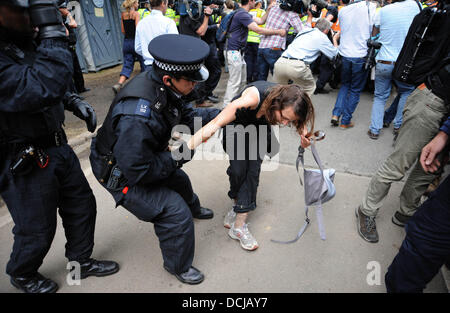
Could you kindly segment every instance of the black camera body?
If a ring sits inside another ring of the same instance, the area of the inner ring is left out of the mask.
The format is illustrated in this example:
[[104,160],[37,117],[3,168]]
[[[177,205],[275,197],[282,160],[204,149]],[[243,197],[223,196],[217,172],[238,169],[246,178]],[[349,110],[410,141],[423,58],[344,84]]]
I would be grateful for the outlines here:
[[370,39],[368,39],[367,42],[368,49],[368,53],[366,57],[366,61],[364,67],[365,70],[367,70],[371,68],[375,65],[375,58],[376,54],[375,52],[380,49],[382,45],[380,42]]

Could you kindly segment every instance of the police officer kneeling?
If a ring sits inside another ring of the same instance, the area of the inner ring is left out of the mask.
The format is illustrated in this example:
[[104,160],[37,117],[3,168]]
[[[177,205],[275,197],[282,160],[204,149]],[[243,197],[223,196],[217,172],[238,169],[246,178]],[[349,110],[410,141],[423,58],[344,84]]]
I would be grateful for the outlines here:
[[[202,118],[202,124],[206,124],[220,112],[216,109],[194,109],[183,101],[183,97],[191,93],[196,83],[207,79],[208,73],[203,63],[209,52],[209,46],[201,40],[190,36],[174,34],[160,35],[151,41],[148,48],[154,60],[151,70],[140,74],[131,80],[117,95],[97,136],[92,142],[90,159],[94,174],[100,182],[113,196],[117,205],[121,205],[141,220],[154,223],[155,232],[159,239],[164,261],[164,268],[183,283],[196,284],[203,282],[204,275],[192,265],[194,254],[194,226],[192,218],[209,219],[213,217],[213,211],[202,207],[187,175],[180,167],[192,158],[194,151],[189,150],[185,141],[176,152],[168,149],[174,127],[181,124],[188,126],[191,132],[194,133],[194,117],[198,116]],[[172,155],[182,156],[177,158]]]
[[[67,238],[66,257],[71,261],[80,262],[80,278],[113,274],[119,270],[118,264],[111,261],[98,261],[90,258],[93,249],[96,212],[95,198],[81,169],[79,161],[67,141],[62,125],[64,121],[64,108],[86,121],[89,131],[94,132],[96,127],[96,117],[93,108],[78,96],[67,91],[73,72],[73,64],[68,46],[66,32],[56,2],[48,0],[2,0],[0,6],[0,191],[15,224],[13,229],[14,241],[11,257],[6,270],[14,286],[26,292],[56,292],[58,285],[37,272],[50,247],[55,233],[58,207]],[[37,49],[32,38],[35,34],[31,25],[39,27]]]

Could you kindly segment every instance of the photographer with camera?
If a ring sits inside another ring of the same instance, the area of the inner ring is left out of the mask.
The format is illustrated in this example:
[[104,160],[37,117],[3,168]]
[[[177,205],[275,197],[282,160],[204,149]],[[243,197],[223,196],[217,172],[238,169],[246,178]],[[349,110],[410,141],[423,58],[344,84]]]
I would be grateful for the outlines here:
[[320,53],[330,59],[334,59],[338,52],[338,45],[337,41],[340,33],[336,33],[333,37],[333,45],[330,41],[327,36],[331,29],[331,23],[327,20],[321,17],[316,24],[315,28],[302,30],[282,55],[276,62],[274,68],[274,81],[281,84],[287,84],[290,79],[296,84],[300,85],[310,97],[316,88],[315,81],[309,65],[316,60]]
[[364,69],[365,57],[367,54],[367,41],[371,36],[375,14],[376,4],[364,0],[350,3],[339,11],[338,17],[341,29],[339,53],[342,57],[341,85],[332,114],[331,123],[332,126],[338,126],[340,117],[342,117],[341,122],[339,127],[344,130],[355,126],[351,121],[353,113],[358,105],[361,93],[365,85],[368,75],[368,71]]
[[80,264],[80,278],[111,275],[119,270],[118,264],[111,261],[98,261],[90,258],[93,250],[96,213],[95,198],[81,169],[79,161],[72,149],[67,143],[67,138],[63,129],[64,109],[69,110],[86,122],[89,131],[94,132],[96,128],[96,116],[92,107],[77,95],[67,91],[71,82],[73,70],[72,56],[68,48],[67,33],[58,6],[63,1],[39,0],[2,0],[0,4],[0,133],[4,138],[0,139],[7,148],[0,164],[0,191],[14,222],[14,245],[6,270],[12,285],[27,293],[39,293],[54,292],[59,288],[56,283],[40,274],[38,270],[50,248],[57,227],[57,210],[62,219],[66,237],[66,258]]
[[[212,15],[219,12],[219,5],[223,7],[224,1],[222,0],[208,0],[201,2],[197,2],[193,0],[188,0],[189,6],[191,10],[191,14],[181,13],[179,31],[180,29],[180,34],[189,35],[201,39],[207,43],[211,49],[207,59],[205,61],[205,65],[210,74],[206,81],[196,85],[194,92],[196,107],[211,107],[213,104],[218,102],[218,97],[213,94],[213,90],[215,89],[219,82],[221,74],[221,68],[216,45],[215,37],[218,24],[213,20]],[[202,6],[198,5],[202,2]],[[210,102],[206,102],[208,99]]]
[[383,127],[384,108],[390,96],[391,92],[392,83],[395,82],[399,98],[397,113],[394,120],[394,135],[397,134],[402,123],[402,111],[407,98],[414,90],[416,86],[392,79],[392,72],[396,61],[402,47],[409,28],[415,15],[419,13],[421,9],[419,4],[412,0],[394,0],[393,3],[380,9],[376,16],[372,36],[379,34],[378,42],[382,45],[376,57],[374,102],[372,107],[371,122],[368,132],[368,136],[372,139],[378,139],[380,132]]

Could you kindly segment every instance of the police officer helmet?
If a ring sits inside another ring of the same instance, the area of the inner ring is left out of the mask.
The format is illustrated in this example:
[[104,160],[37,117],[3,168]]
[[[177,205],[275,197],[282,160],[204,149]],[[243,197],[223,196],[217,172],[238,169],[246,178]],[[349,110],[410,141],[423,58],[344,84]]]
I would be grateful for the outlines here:
[[29,5],[29,0],[2,0],[0,3],[0,4],[4,4],[17,7],[25,8],[29,8],[30,4]]
[[148,48],[149,53],[153,56],[154,60],[153,66],[155,66],[164,71],[191,81],[200,82],[204,81],[208,79],[209,73],[203,63],[209,54],[210,50],[209,46],[202,40],[188,35],[170,34],[164,34],[155,38],[149,43]]

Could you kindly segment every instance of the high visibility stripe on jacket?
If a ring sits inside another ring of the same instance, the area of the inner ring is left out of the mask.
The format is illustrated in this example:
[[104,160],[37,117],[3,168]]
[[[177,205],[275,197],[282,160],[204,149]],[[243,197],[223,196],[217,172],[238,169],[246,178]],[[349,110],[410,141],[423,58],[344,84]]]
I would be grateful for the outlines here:
[[177,27],[179,23],[179,19],[176,18],[176,14],[175,10],[171,9],[172,8],[167,8],[165,15],[167,17],[173,20],[176,23]]
[[[247,42],[258,43],[259,45],[261,36],[257,33],[249,30]],[[264,15],[265,11],[266,10],[258,9],[253,9],[248,12],[253,16],[255,16],[260,18]],[[265,24],[263,25],[259,25],[259,27],[264,27],[265,25]]]
[[141,20],[146,17],[150,14],[150,10],[146,8],[140,8],[142,9],[138,9],[139,17],[140,15],[140,20]]

